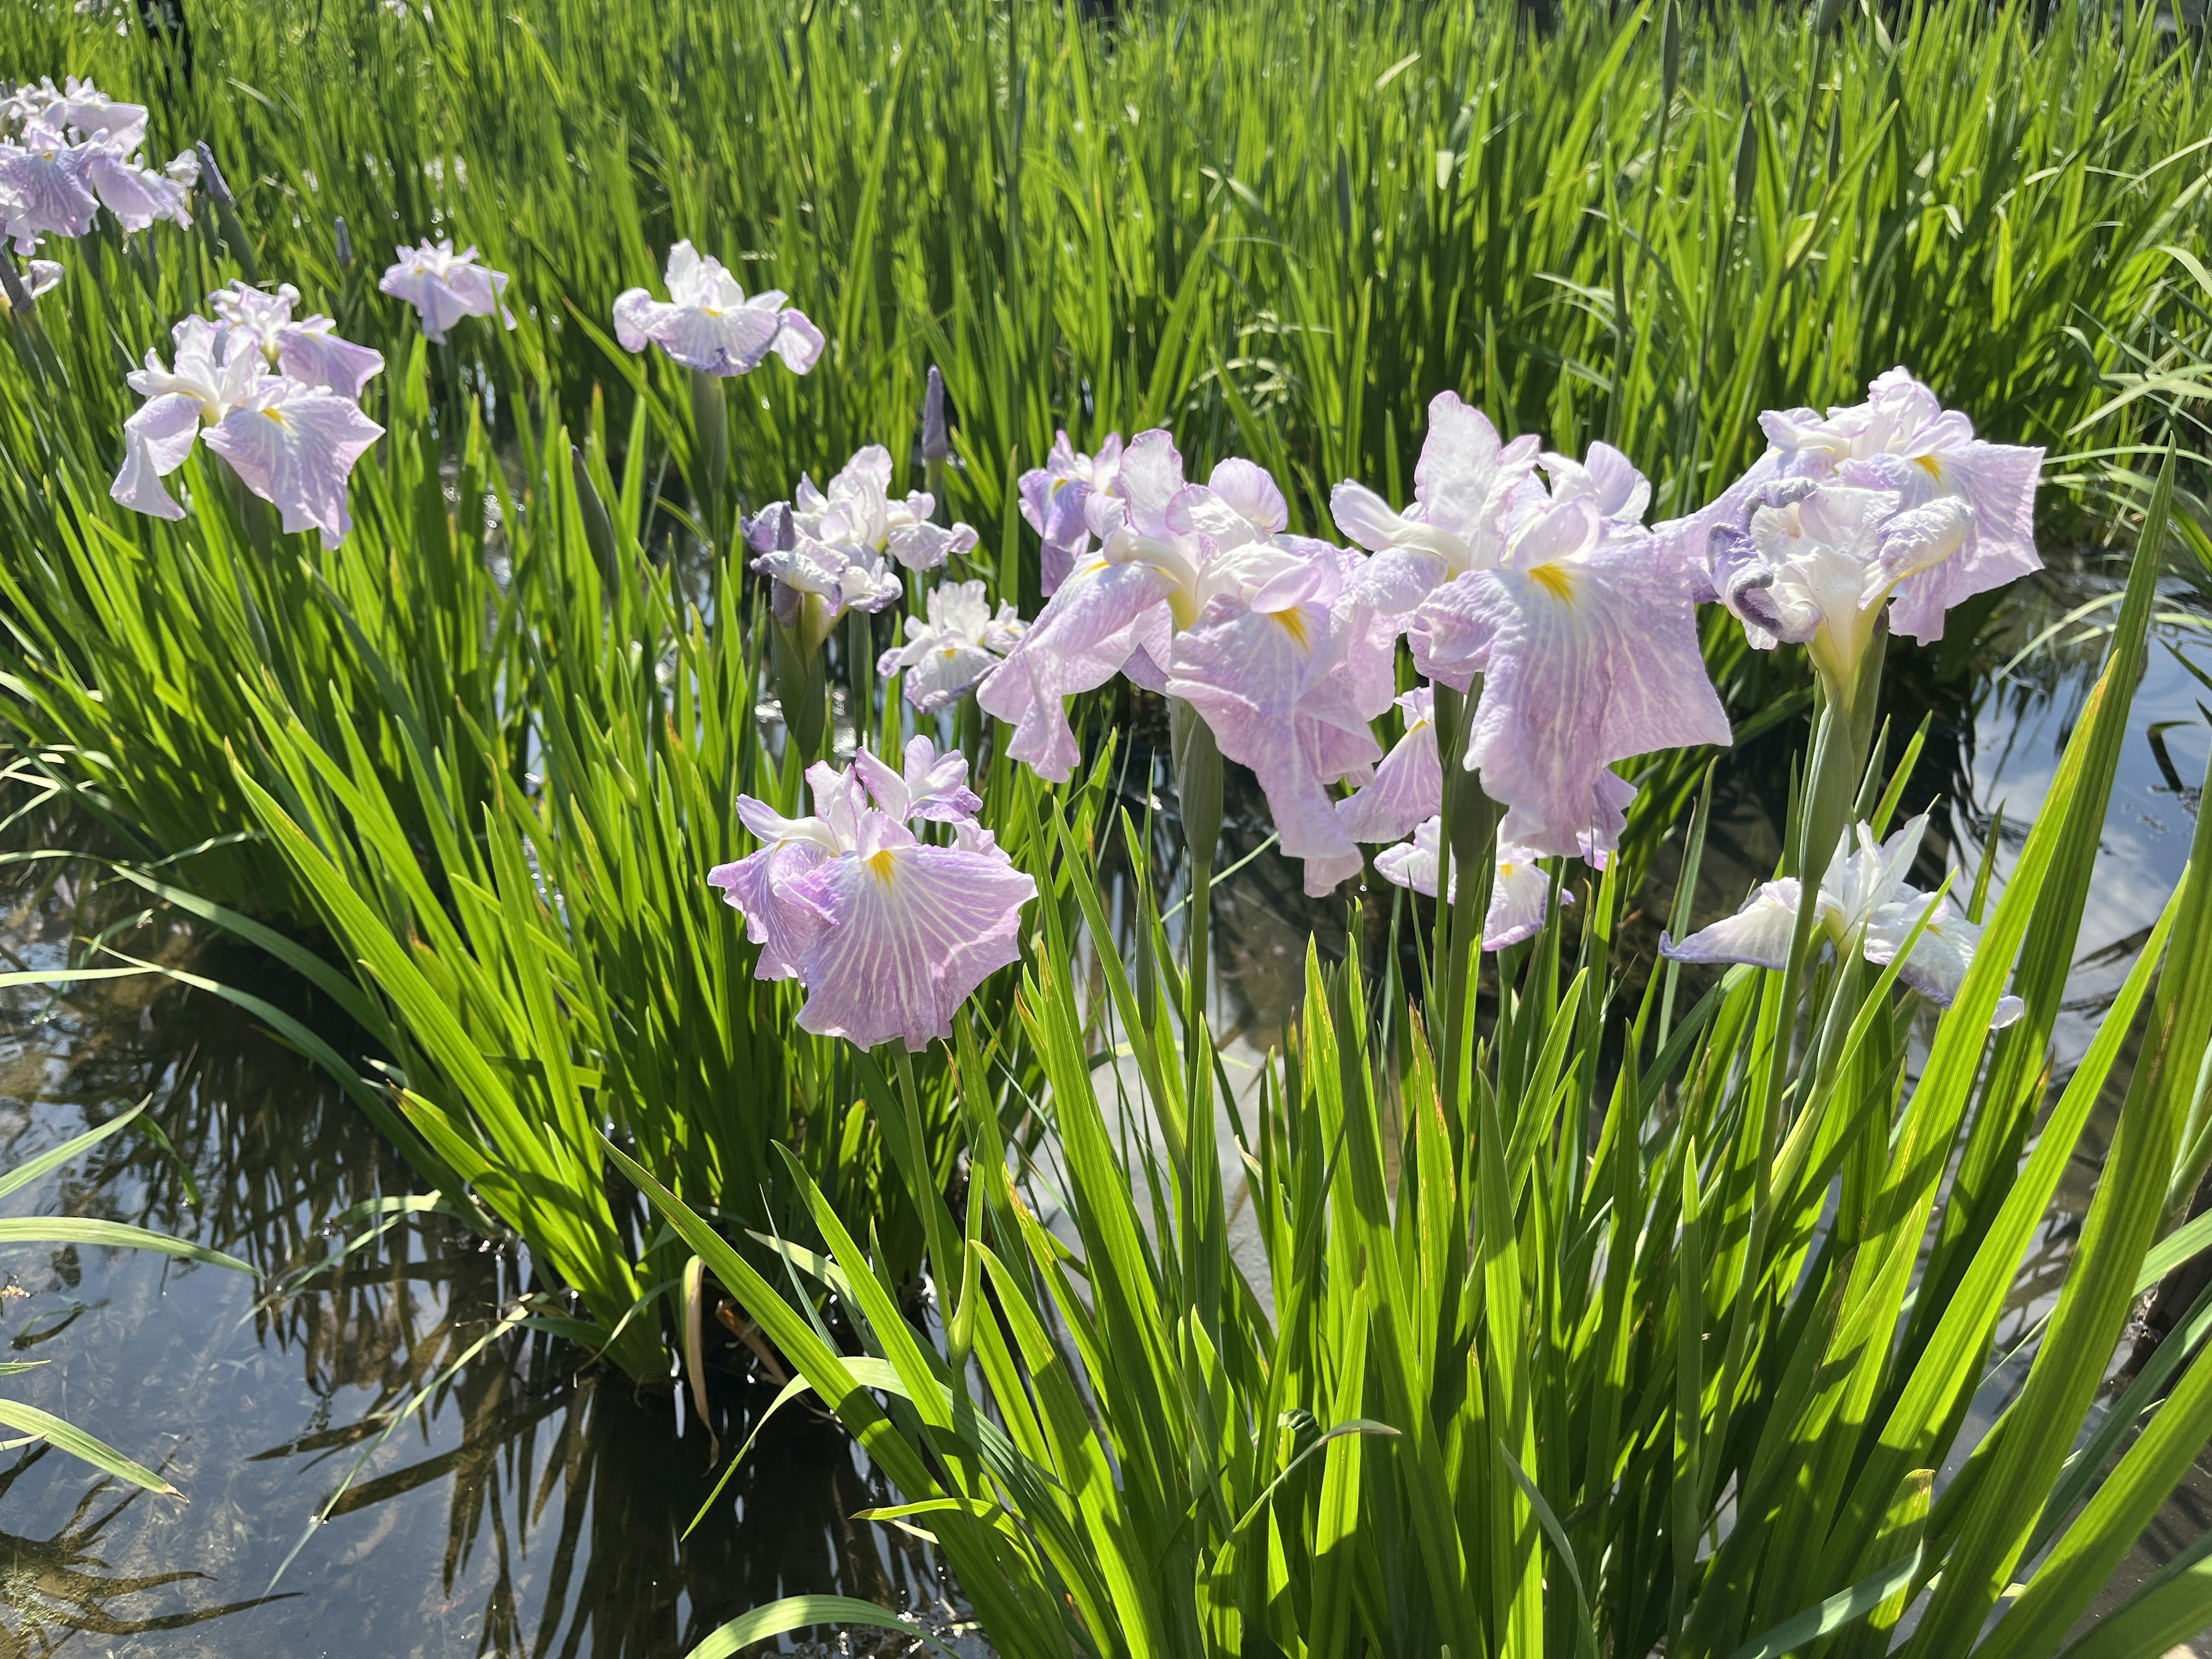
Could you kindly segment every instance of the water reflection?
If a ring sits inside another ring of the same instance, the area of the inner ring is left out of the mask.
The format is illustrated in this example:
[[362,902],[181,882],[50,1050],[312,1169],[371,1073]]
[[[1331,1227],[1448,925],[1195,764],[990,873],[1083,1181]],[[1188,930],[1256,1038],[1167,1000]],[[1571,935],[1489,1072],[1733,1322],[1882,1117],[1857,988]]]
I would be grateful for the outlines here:
[[[727,1618],[783,1594],[829,1590],[944,1613],[951,1593],[917,1540],[848,1517],[889,1494],[834,1423],[787,1408],[697,1534],[678,1536],[711,1489],[710,1435],[669,1389],[638,1391],[551,1336],[517,1330],[454,1369],[532,1282],[526,1255],[434,1214],[410,1217],[273,1301],[243,1276],[109,1249],[16,1251],[1,1262],[0,1332],[52,1364],[0,1384],[82,1425],[183,1487],[188,1504],[118,1488],[73,1460],[31,1446],[0,1464],[0,1652],[49,1653],[81,1632],[111,1656],[476,1655],[672,1659]],[[131,1130],[9,1200],[9,1210],[101,1216],[175,1231],[246,1258],[271,1280],[304,1270],[374,1228],[362,1210],[410,1187],[407,1175],[355,1108],[247,1018],[165,981],[115,981],[59,1001],[37,989],[0,993],[0,1161],[20,1162],[146,1097],[176,1157]],[[69,942],[122,918],[65,877],[16,895],[3,932],[16,966],[58,965]],[[738,1445],[767,1400],[734,1341],[714,1356],[709,1403],[722,1446]],[[141,927],[131,947],[283,1000],[296,992],[182,933]],[[301,1538],[358,1458],[426,1387],[429,1398],[379,1446],[323,1525]]]

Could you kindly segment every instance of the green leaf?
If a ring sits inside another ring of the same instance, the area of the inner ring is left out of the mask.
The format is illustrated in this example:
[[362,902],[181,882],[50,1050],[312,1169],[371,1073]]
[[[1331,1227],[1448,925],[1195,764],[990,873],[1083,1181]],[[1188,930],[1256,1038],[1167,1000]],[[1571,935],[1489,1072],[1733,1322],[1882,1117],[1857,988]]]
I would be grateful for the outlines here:
[[180,1239],[130,1224],[94,1218],[59,1217],[0,1218],[0,1246],[13,1244],[82,1244],[146,1249],[254,1275],[257,1272],[250,1264],[226,1254]]
[[58,1418],[21,1402],[0,1397],[0,1423],[29,1433],[117,1478],[159,1494],[181,1498],[183,1494],[158,1474],[120,1454],[95,1437]]
[[954,1651],[911,1623],[875,1604],[854,1598],[830,1595],[810,1595],[786,1598],[744,1615],[718,1628],[687,1655],[685,1659],[730,1659],[746,1647],[817,1625],[857,1626],[893,1632],[925,1643],[950,1659],[959,1659]]
[[1735,1650],[1729,1659],[1781,1659],[1872,1613],[1898,1590],[1910,1584],[1919,1569],[1923,1553],[1917,1551],[1868,1576],[1849,1588],[1796,1614]]

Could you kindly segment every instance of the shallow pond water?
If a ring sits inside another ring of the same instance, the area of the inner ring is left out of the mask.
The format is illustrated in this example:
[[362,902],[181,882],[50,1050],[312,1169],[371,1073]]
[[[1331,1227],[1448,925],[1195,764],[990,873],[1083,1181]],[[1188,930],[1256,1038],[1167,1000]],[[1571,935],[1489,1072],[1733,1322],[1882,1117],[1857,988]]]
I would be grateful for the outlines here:
[[[23,1249],[0,1259],[0,1334],[10,1358],[51,1361],[6,1386],[166,1473],[190,1501],[131,1493],[37,1446],[0,1453],[0,1651],[224,1659],[514,1655],[677,1659],[715,1625],[778,1595],[832,1589],[953,1620],[953,1591],[915,1539],[849,1517],[889,1494],[833,1424],[790,1410],[688,1540],[679,1535],[711,1488],[710,1457],[769,1402],[732,1344],[714,1371],[712,1421],[700,1424],[676,1389],[636,1390],[546,1336],[509,1331],[462,1362],[529,1280],[527,1258],[433,1214],[402,1216],[384,1231],[366,1207],[410,1189],[406,1174],[356,1110],[249,1018],[207,997],[154,978],[106,982],[60,1000],[36,988],[0,991],[0,1166],[12,1165],[145,1098],[174,1152],[129,1133],[5,1200],[5,1212],[98,1215],[175,1231],[245,1258],[266,1281],[133,1251]],[[2051,623],[2111,587],[2108,572],[2087,565],[2021,585],[1963,662],[1913,652],[1893,665],[1902,723],[1935,716],[1917,800],[1938,804],[1929,861],[1972,865],[2002,805],[1999,880],[2042,796],[2102,651],[2075,623],[2000,679],[1995,671]],[[2212,734],[2211,695],[2166,647],[2193,637],[2178,608],[2155,647],[2136,702],[2067,1012],[2058,1030],[2061,1077],[2072,1066],[2185,858]],[[1262,852],[1218,896],[1219,1021],[1263,1042],[1294,1010],[1306,932],[1341,948],[1342,909],[1301,902],[1294,868]],[[1729,908],[1771,864],[1790,735],[1734,757],[1720,774],[1714,842],[1698,896],[1701,916]],[[59,966],[71,939],[118,918],[106,897],[18,873],[0,934],[11,968]],[[2009,1328],[2023,1331],[2055,1291],[2111,1126],[2095,1122],[2032,1260]],[[2201,1474],[2164,1514],[2127,1573],[2136,1576],[2212,1523],[2212,1477]],[[252,961],[174,934],[161,947],[214,976],[289,998]],[[2019,1378],[2001,1369],[1978,1406],[1992,1413]]]

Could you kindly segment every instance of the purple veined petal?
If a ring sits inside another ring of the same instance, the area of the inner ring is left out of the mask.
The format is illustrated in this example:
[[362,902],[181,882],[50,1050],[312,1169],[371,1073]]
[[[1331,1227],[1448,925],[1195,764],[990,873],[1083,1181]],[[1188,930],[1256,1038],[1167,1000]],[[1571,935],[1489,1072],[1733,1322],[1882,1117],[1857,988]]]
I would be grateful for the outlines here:
[[[1375,856],[1376,871],[1388,882],[1432,898],[1437,896],[1441,840],[1441,817],[1433,816],[1418,825],[1411,839],[1387,848]],[[1450,897],[1456,898],[1456,874],[1455,871]]]
[[903,823],[909,817],[910,794],[904,776],[871,751],[862,748],[854,757],[854,765],[877,810],[893,821]]
[[1354,841],[1364,842],[1395,842],[1412,835],[1422,821],[1441,812],[1443,776],[1433,714],[1433,692],[1424,686],[1397,699],[1407,717],[1406,731],[1379,765],[1373,781],[1336,805],[1342,827]]
[[[339,338],[325,329],[293,325],[280,330],[278,362],[283,374],[307,386],[320,386],[357,402],[368,381],[383,369],[386,362],[380,351]],[[327,323],[328,319],[313,319],[309,321]]]
[[[1327,610],[1309,601],[1275,611],[1259,611],[1227,597],[1214,599],[1192,626],[1173,638],[1167,694],[1187,702],[1205,719],[1224,757],[1251,769],[1267,797],[1283,854],[1304,862],[1308,892],[1322,895],[1358,868],[1358,848],[1340,821],[1328,787],[1350,768],[1324,772],[1323,734],[1300,706],[1336,667]],[[1381,757],[1379,749],[1363,724],[1352,763],[1364,767]],[[1342,763],[1347,756],[1334,744],[1328,762]]]
[[1093,561],[1074,571],[977,694],[979,708],[1016,727],[1006,752],[1049,781],[1066,781],[1080,756],[1064,706],[1066,697],[1103,684],[1121,669],[1139,642],[1139,626],[1148,612],[1162,610],[1170,586],[1169,578],[1150,566]]
[[[1137,434],[1123,454],[1119,472],[1119,495],[1127,507],[1131,522],[1146,536],[1161,537],[1166,533],[1165,514],[1169,503],[1185,486],[1182,459],[1166,430],[1156,428]],[[1090,527],[1097,533],[1103,534],[1094,522]]]
[[988,974],[1018,959],[1020,909],[1036,896],[1036,884],[1000,854],[921,845],[880,814],[870,814],[855,855],[827,861],[802,878],[803,897],[828,924],[799,966],[810,994],[798,1018],[801,1028],[871,1048],[896,1038],[917,1053],[933,1039],[950,1037],[951,1015]]
[[[1938,1008],[1948,1008],[1955,999],[1978,948],[1982,932],[1947,896],[1929,900],[1916,895],[1911,900],[1886,906],[1869,923],[1863,947],[1867,960],[1881,967],[1892,963],[1925,911],[1929,918],[1899,971],[1899,978]],[[2002,997],[1990,1022],[1993,1030],[2010,1024],[2024,1012],[2024,1005],[2017,996]]]
[[29,256],[43,234],[52,234],[75,240],[90,231],[98,210],[98,201],[82,179],[80,165],[67,149],[46,150],[0,147],[0,211],[4,210],[6,233],[13,238],[17,253]]
[[161,174],[136,165],[123,155],[94,149],[84,156],[84,180],[127,232],[143,231],[159,218],[190,226],[186,186]]
[[352,401],[328,389],[271,378],[246,405],[229,412],[207,435],[208,447],[226,460],[250,491],[278,507],[283,531],[293,534],[312,526],[321,531],[326,547],[341,544],[351,527],[346,493],[350,470],[384,429],[363,414]]
[[125,422],[126,458],[110,489],[111,497],[122,505],[145,514],[172,520],[181,520],[185,514],[161,481],[183,464],[198,439],[203,408],[198,399],[180,392],[153,397]]
[[1817,611],[1791,617],[1784,615],[1771,594],[1778,576],[1747,531],[1724,525],[1712,531],[1707,544],[1711,587],[1717,599],[1738,617],[1753,649],[1771,650],[1785,640],[1802,644],[1818,631]]
[[803,957],[829,926],[816,910],[789,897],[791,889],[829,856],[821,848],[803,841],[776,842],[739,860],[714,867],[706,878],[744,918],[749,939],[762,949],[754,970],[757,979],[773,981],[799,977]]
[[1972,508],[1961,496],[1940,496],[1917,507],[1892,514],[1881,525],[1878,559],[1869,568],[1861,594],[1862,605],[1876,605],[1897,584],[1949,562],[1964,548],[1975,529]]
[[76,130],[88,137],[104,133],[107,143],[126,149],[135,149],[143,137],[149,118],[147,106],[112,100],[91,82],[68,76],[64,94],[46,106],[45,118]]
[[872,614],[904,598],[904,587],[901,579],[878,562],[848,563],[839,576],[838,591],[845,607]]
[[1583,557],[1523,569],[1470,573],[1437,593],[1422,608],[1415,637],[1416,660],[1433,679],[1480,672],[1486,675],[1467,763],[1481,773],[1485,792],[1510,808],[1504,835],[1546,855],[1569,856],[1615,847],[1632,787],[1608,769],[1611,763],[1666,748],[1731,742],[1729,723],[1705,673],[1692,607],[1662,566],[1658,544],[1647,532],[1623,531],[1609,536]]
[[1668,960],[1704,963],[1744,963],[1777,970],[1786,968],[1802,892],[1801,884],[1792,877],[1764,883],[1736,913],[1676,943],[1662,933],[1658,950]]
[[678,365],[724,378],[749,372],[759,364],[775,338],[780,326],[775,314],[741,307],[717,313],[702,307],[674,307],[656,319],[649,336]]
[[938,822],[954,822],[975,816],[981,808],[981,801],[967,785],[969,765],[966,756],[956,749],[940,757],[928,736],[919,733],[907,740],[902,751],[903,780],[910,799],[909,816]]
[[778,314],[778,328],[768,349],[781,359],[791,371],[802,374],[809,373],[818,361],[826,343],[821,331],[803,313],[793,308],[783,308]]
[[901,526],[888,532],[885,549],[904,568],[918,571],[935,568],[944,564],[951,555],[971,550],[977,544],[977,532],[963,522],[948,528],[925,522]]
[[[1497,848],[1497,863],[1490,902],[1484,922],[1483,949],[1493,952],[1528,939],[1541,929],[1547,910],[1552,880],[1530,849],[1503,842]],[[1573,894],[1562,887],[1562,902],[1574,903]]]
[[805,775],[815,812],[829,828],[838,851],[849,853],[858,846],[860,828],[866,812],[868,795],[864,781],[856,767],[849,767],[842,772],[825,762],[817,762],[808,767]]
[[1599,441],[1592,444],[1583,465],[1595,486],[1600,513],[1608,519],[1639,524],[1650,505],[1651,491],[1650,482],[1623,451]]
[[1369,557],[1346,583],[1346,598],[1395,623],[1394,632],[1402,630],[1422,602],[1452,575],[1443,556],[1426,547],[1407,545],[1389,548]]
[[1207,486],[1228,508],[1265,536],[1282,533],[1289,524],[1287,504],[1270,472],[1249,459],[1233,457],[1219,463],[1210,476]]
[[1906,577],[1898,586],[1891,618],[1895,629],[1928,644],[1942,637],[1944,612],[1973,595],[1991,590],[2043,567],[2033,544],[2032,520],[2033,494],[2041,464],[2042,450],[1976,443],[1973,454],[1951,465],[1950,472],[1964,484],[1964,498],[1972,508],[1972,527],[1959,551],[1951,559]]
[[654,300],[647,289],[635,287],[622,293],[615,301],[612,314],[617,342],[623,349],[633,353],[642,352],[652,340],[654,331],[675,313],[675,307]]

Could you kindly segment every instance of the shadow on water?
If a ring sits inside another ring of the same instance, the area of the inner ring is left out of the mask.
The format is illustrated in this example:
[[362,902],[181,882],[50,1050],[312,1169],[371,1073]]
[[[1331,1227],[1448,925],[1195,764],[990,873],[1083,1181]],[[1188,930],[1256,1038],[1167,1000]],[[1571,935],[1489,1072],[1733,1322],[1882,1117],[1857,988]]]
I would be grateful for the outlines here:
[[[957,1595],[918,1539],[850,1517],[891,1495],[836,1425],[797,1405],[784,1413],[690,1540],[680,1534],[719,1475],[709,1454],[738,1444],[773,1395],[744,1348],[718,1328],[707,1425],[674,1389],[639,1391],[548,1335],[514,1330],[457,1364],[533,1283],[526,1253],[427,1213],[377,1232],[367,1208],[412,1184],[372,1127],[307,1065],[228,1006],[151,977],[104,982],[58,999],[36,988],[0,991],[0,1167],[21,1161],[146,1098],[174,1154],[134,1130],[5,1200],[8,1210],[104,1217],[177,1232],[252,1261],[264,1282],[139,1252],[45,1248],[0,1256],[0,1334],[9,1357],[55,1362],[0,1383],[16,1397],[69,1417],[182,1486],[189,1504],[124,1490],[44,1446],[0,1453],[0,1655],[79,1651],[171,1659],[443,1655],[674,1659],[719,1623],[781,1595],[830,1590],[915,1609],[942,1629]],[[1999,883],[2039,805],[2102,655],[2095,611],[1999,672],[2060,619],[2118,587],[2112,570],[2087,557],[2017,587],[1936,648],[1893,653],[1891,711],[1902,737],[1926,714],[1930,736],[1906,807],[1933,811],[1923,881],[1952,864],[1971,872],[1994,830]],[[2185,859],[2212,724],[2173,649],[2202,636],[2179,618],[2164,622],[2137,701],[2058,1042],[2061,1081],[2078,1058]],[[1297,867],[1267,847],[1264,803],[1233,768],[1220,866],[1242,866],[1216,894],[1214,1014],[1224,1048],[1267,1048],[1297,1016],[1308,933],[1332,957],[1346,949],[1345,905],[1304,897]],[[1717,771],[1714,829],[1695,903],[1700,922],[1732,908],[1776,860],[1795,728],[1729,754]],[[129,918],[127,906],[44,865],[0,896],[0,967],[61,966],[72,940]],[[2027,1261],[2001,1343],[2023,1336],[2057,1293],[2109,1135],[2117,1096],[2105,1102]],[[1121,803],[1140,822],[1152,809],[1167,901],[1176,898],[1165,726],[1138,700],[1127,710]],[[133,948],[289,1002],[296,988],[190,934],[142,923]],[[2160,1516],[2130,1570],[2170,1556],[2212,1519],[2212,1474],[2198,1474]],[[1653,894],[1623,942],[1628,970],[1646,972],[1678,853],[1655,860]],[[1977,1411],[1992,1413],[2018,1380],[2000,1367]],[[345,1485],[326,1525],[310,1520]]]
[[[409,1188],[408,1175],[355,1108],[248,1018],[161,979],[115,981],[59,1001],[37,989],[0,992],[0,1165],[15,1164],[145,1098],[176,1156],[132,1130],[9,1199],[9,1210],[101,1217],[173,1231],[250,1261],[264,1281],[143,1253],[78,1248],[12,1251],[0,1263],[0,1336],[11,1358],[55,1362],[5,1381],[10,1395],[74,1420],[182,1487],[188,1503],[135,1492],[40,1445],[0,1458],[0,1653],[100,1652],[122,1659],[446,1654],[674,1659],[719,1624],[779,1595],[828,1590],[943,1614],[951,1593],[918,1540],[849,1517],[890,1495],[839,1428],[797,1405],[783,1412],[692,1538],[679,1537],[720,1472],[708,1464],[716,1434],[726,1457],[772,1398],[732,1340],[714,1356],[711,1425],[698,1423],[673,1389],[638,1391],[565,1341],[517,1330],[456,1368],[532,1281],[526,1254],[434,1214],[408,1217],[307,1279],[299,1276],[377,1224],[354,1212]],[[117,919],[67,881],[15,894],[5,934],[9,968],[58,966],[70,941]],[[145,928],[139,950],[238,982],[251,981],[252,961]],[[309,1522],[368,1454],[324,1526]]]

